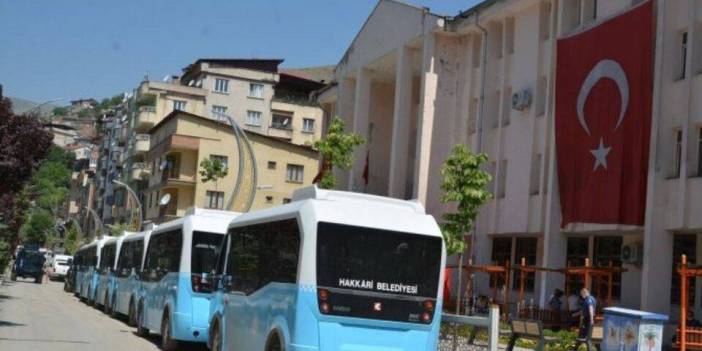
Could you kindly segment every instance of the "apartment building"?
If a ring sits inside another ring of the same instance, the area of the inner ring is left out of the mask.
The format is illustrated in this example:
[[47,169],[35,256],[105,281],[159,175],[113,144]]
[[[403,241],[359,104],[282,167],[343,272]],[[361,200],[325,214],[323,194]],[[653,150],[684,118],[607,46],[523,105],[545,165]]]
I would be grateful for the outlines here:
[[[435,14],[429,10],[390,0],[380,0],[335,69],[334,84],[320,92],[319,100],[328,114],[337,114],[370,142],[357,150],[353,168],[340,176],[341,188],[408,199],[417,197],[437,219],[450,208],[440,202],[440,167],[453,145],[463,143],[490,156],[486,169],[494,176],[490,188],[495,198],[482,208],[475,231],[473,252],[476,263],[517,262],[524,256],[530,264],[555,268],[582,264],[587,257],[595,264],[622,266],[627,271],[614,277],[614,297],[619,305],[676,315],[679,292],[674,266],[682,253],[696,263],[702,255],[702,119],[699,102],[702,42],[702,4],[692,1],[673,0],[653,3],[650,41],[652,65],[650,139],[642,144],[649,161],[644,169],[645,194],[641,222],[633,225],[598,223],[563,224],[562,194],[559,185],[559,166],[579,159],[575,156],[557,157],[557,96],[563,92],[556,86],[558,43],[588,32],[651,3],[633,0],[487,0],[451,18]],[[529,278],[528,295],[543,306],[554,288],[564,288],[563,275],[541,272]],[[702,281],[694,284],[696,314],[702,313]],[[618,98],[631,91],[612,84],[603,98]],[[475,284],[483,292],[489,291],[489,280],[479,276]],[[594,163],[587,172],[605,171],[607,165]],[[619,31],[642,36],[647,28]],[[590,208],[607,207],[609,203],[592,203]],[[592,116],[580,122],[593,127]],[[362,177],[368,161],[368,182]],[[591,162],[596,153],[581,156]],[[599,44],[589,48],[599,51]],[[599,37],[602,44],[609,38]]]
[[[183,216],[188,208],[194,207],[218,209],[233,209],[229,205],[238,172],[238,162],[239,156],[234,131],[228,123],[183,111],[173,111],[150,130],[151,140],[150,148],[146,159],[152,172],[149,182],[149,187],[142,192],[145,199],[142,204],[145,208],[147,220],[158,223]],[[252,208],[256,209],[283,204],[290,201],[293,191],[297,188],[311,183],[318,170],[318,153],[307,146],[298,145],[273,137],[250,131],[245,131],[257,160],[258,184]],[[220,179],[205,182],[203,179],[201,163],[206,159],[217,159],[228,168],[227,175]],[[163,206],[160,201],[167,193],[171,200]],[[240,199],[233,199],[231,203],[236,203]]]
[[293,143],[302,145],[316,141],[321,137],[322,110],[310,98],[310,93],[322,87],[322,83],[287,73],[280,73],[278,67],[283,59],[199,59],[184,69],[180,81],[182,85],[200,88],[207,93],[204,115],[214,119],[223,120],[222,115],[232,116],[243,128],[261,134],[283,139]]
[[[296,75],[278,72],[278,66],[283,60],[249,59],[199,59],[184,69],[182,76],[170,76],[162,81],[154,81],[147,78],[131,93],[119,109],[119,117],[113,118],[109,127],[114,128],[119,124],[119,130],[105,132],[106,147],[113,144],[122,148],[123,154],[116,165],[120,180],[125,182],[138,194],[144,216],[148,214],[146,208],[153,178],[158,171],[148,159],[149,151],[153,144],[151,130],[176,110],[228,124],[226,116],[230,116],[243,128],[255,134],[251,139],[264,136],[282,141],[267,148],[259,148],[257,157],[266,159],[277,152],[276,148],[288,149],[287,143],[300,146],[309,145],[321,138],[323,110],[311,98],[311,92],[322,87],[322,83]],[[102,216],[106,223],[127,221],[139,204],[121,187],[113,188],[103,179],[104,188],[100,188],[106,195],[101,202],[115,208],[108,215],[103,209]],[[270,201],[264,203],[280,203],[284,195],[276,194]]]

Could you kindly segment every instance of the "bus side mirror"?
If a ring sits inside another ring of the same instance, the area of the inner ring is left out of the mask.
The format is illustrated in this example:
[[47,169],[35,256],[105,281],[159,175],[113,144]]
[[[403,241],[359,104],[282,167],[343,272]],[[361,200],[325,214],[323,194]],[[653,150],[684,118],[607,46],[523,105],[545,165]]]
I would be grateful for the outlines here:
[[230,275],[224,275],[222,279],[222,287],[227,291],[231,291],[233,288],[234,284],[234,280],[232,276]]

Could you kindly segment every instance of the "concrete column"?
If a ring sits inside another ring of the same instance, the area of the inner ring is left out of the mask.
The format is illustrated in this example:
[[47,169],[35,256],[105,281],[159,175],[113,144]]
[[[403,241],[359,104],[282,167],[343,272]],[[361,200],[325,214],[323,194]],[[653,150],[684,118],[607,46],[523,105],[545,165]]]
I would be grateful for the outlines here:
[[[347,131],[352,130],[353,126],[355,95],[355,81],[349,78],[344,78],[339,81],[338,90],[338,101],[336,105],[336,115],[342,119],[345,123]],[[337,178],[337,189],[343,189],[345,190],[350,189],[350,185],[349,176],[350,172],[346,171],[335,170],[335,174]]]
[[357,72],[356,79],[354,110],[353,129],[354,133],[358,134],[364,138],[366,142],[355,150],[354,155],[354,162],[349,174],[349,190],[362,192],[364,189],[364,182],[362,177],[365,166],[367,150],[368,150],[368,121],[369,121],[371,81],[369,71],[364,68],[359,68]]
[[435,102],[437,94],[438,77],[436,73],[435,64],[435,46],[436,38],[434,33],[430,30],[425,32],[422,53],[422,66],[420,96],[420,107],[418,112],[416,157],[415,178],[416,182],[413,196],[423,204],[427,204],[427,192],[428,194],[430,159],[431,153],[434,122]]
[[410,48],[404,47],[398,49],[397,57],[395,90],[393,123],[389,178],[388,181],[388,192],[389,196],[399,198],[405,198],[405,192],[407,180],[407,168],[409,140],[412,91],[412,74],[413,52]]
[[[670,287],[672,275],[672,260],[673,236],[665,230],[665,217],[657,211],[654,205],[665,198],[664,189],[657,185],[664,185],[665,179],[664,174],[656,170],[658,161],[657,146],[658,133],[668,133],[667,129],[660,132],[658,127],[661,114],[661,108],[662,102],[661,93],[663,81],[663,45],[657,45],[655,56],[653,106],[652,121],[649,154],[649,163],[644,235],[643,262],[641,276],[641,309],[653,312],[670,313]],[[665,6],[657,6],[657,22],[656,43],[663,43],[665,24]]]

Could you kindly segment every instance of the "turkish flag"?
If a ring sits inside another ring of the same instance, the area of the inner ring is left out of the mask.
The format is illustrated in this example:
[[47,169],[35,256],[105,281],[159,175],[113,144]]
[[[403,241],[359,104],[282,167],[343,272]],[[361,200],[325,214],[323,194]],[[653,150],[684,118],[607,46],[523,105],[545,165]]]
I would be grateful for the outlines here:
[[644,222],[652,108],[653,52],[654,29],[652,1],[647,1],[620,15],[584,31],[559,39],[557,43],[555,122],[555,136],[562,218],[562,227],[572,223],[620,224],[642,226]]

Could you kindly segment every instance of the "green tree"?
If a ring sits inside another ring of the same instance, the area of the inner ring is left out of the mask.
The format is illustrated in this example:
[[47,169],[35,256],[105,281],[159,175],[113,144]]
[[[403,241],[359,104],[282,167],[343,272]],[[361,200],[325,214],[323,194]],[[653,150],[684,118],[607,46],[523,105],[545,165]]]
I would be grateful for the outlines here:
[[119,236],[123,235],[124,231],[135,231],[135,227],[136,227],[135,223],[132,223],[123,222],[115,224],[111,224],[105,225],[108,227],[111,236]]
[[90,116],[90,111],[87,109],[80,109],[82,110],[78,111],[77,116],[82,119],[84,119]]
[[79,226],[75,222],[71,221],[66,225],[66,228],[64,246],[67,255],[73,255],[82,244],[83,236],[82,232]]
[[137,108],[145,106],[155,106],[156,102],[156,95],[152,93],[146,93],[141,95],[136,99],[135,104]]
[[321,176],[315,179],[315,183],[318,183],[319,187],[325,189],[332,189],[336,187],[337,180],[333,172],[334,168],[342,170],[347,170],[351,167],[353,160],[353,151],[357,146],[361,145],[366,141],[358,134],[345,132],[345,122],[336,116],[331,123],[326,137],[314,143],[313,148],[319,151],[323,161]]
[[39,208],[35,208],[29,213],[28,218],[20,229],[20,234],[23,241],[24,242],[43,244],[50,240],[50,236],[55,236],[56,228],[55,217],[50,211]]
[[200,163],[200,168],[199,173],[202,178],[202,182],[205,183],[211,181],[217,181],[217,180],[225,177],[228,173],[228,169],[220,159],[214,158],[205,158]]
[[68,108],[64,107],[57,107],[52,110],[52,114],[55,116],[66,116],[68,113]]
[[[492,199],[492,194],[485,188],[491,182],[491,176],[480,168],[487,160],[487,154],[473,154],[464,144],[457,144],[454,148],[442,166],[441,171],[442,178],[441,187],[442,192],[441,202],[455,205],[455,211],[449,212],[442,215],[443,223],[441,227],[448,255],[458,254],[459,267],[463,265],[463,254],[465,247],[465,236],[473,231],[475,220],[479,212],[480,207]],[[456,303],[457,313],[460,307],[461,295],[459,290]],[[458,269],[458,286],[461,287],[462,269]]]

